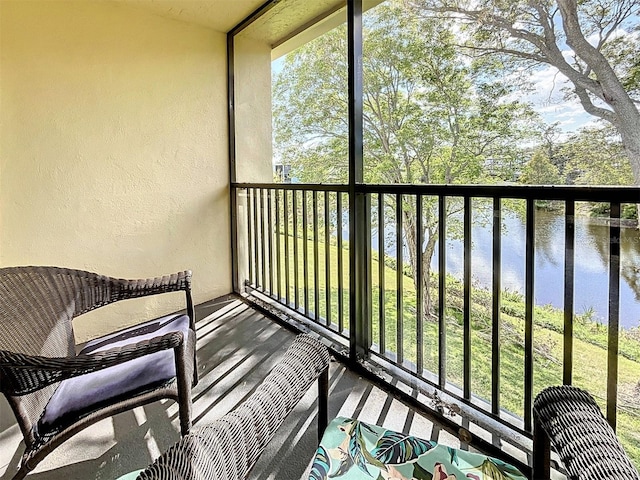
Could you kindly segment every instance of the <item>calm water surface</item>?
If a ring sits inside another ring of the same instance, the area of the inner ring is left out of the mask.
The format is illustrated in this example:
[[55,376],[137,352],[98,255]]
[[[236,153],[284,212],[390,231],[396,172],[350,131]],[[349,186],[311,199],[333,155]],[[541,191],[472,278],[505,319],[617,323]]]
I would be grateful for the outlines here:
[[[575,240],[575,252],[574,313],[579,314],[592,310],[595,319],[605,324],[608,316],[609,256],[609,226],[595,224],[587,217],[576,217]],[[536,211],[535,276],[534,292],[536,304],[564,308],[564,216],[544,211]],[[620,325],[626,328],[640,326],[640,236],[637,228],[623,227],[621,233]],[[502,288],[524,293],[525,289],[525,225],[515,214],[505,214],[502,242]],[[472,230],[472,276],[474,284],[480,287],[491,288],[492,276],[492,226],[475,225]],[[447,272],[462,279],[463,265],[463,250],[461,240],[447,239]],[[437,252],[431,265],[437,271]]]

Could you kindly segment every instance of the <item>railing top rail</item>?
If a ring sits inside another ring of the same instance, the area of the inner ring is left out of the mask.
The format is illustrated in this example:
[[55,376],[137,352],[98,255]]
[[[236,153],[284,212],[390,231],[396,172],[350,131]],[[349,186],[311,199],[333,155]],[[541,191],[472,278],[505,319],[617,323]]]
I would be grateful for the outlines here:
[[[432,184],[357,184],[356,193],[377,193],[463,197],[511,198],[518,199],[593,201],[606,202],[635,203],[640,202],[640,187],[632,186],[552,186],[499,184],[493,185],[454,185]],[[318,191],[347,192],[349,186],[343,184],[263,183],[233,183],[232,187],[240,189],[251,188]]]
[[253,188],[277,190],[314,191],[345,192],[348,192],[348,185],[342,184],[314,184],[292,183],[243,183],[239,182],[237,183],[232,183],[231,186],[237,189],[242,189]]

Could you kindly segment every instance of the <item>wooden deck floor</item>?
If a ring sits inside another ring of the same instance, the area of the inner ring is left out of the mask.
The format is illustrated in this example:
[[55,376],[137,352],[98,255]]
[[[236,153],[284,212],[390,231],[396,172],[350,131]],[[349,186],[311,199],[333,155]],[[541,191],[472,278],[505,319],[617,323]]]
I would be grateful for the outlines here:
[[[200,382],[193,392],[195,425],[203,424],[227,413],[251,393],[284,353],[296,335],[253,310],[235,297],[210,302],[197,307],[198,333],[197,353]],[[115,479],[124,474],[145,467],[179,438],[178,430],[177,407],[172,401],[158,402],[120,414],[91,426],[55,450],[28,478],[34,480],[61,479]],[[347,369],[340,362],[332,362],[330,370],[329,415],[351,417],[457,447],[466,448],[454,436]],[[252,471],[250,478],[258,480],[304,478],[316,447],[316,391],[312,388],[285,422]],[[0,479],[7,480],[15,469],[22,450],[20,432],[3,397],[0,404]]]

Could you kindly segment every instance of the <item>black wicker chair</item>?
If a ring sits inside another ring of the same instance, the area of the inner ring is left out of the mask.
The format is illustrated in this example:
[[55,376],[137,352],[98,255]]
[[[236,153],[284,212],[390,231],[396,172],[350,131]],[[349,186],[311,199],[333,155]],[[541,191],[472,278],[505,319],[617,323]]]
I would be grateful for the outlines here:
[[252,395],[233,411],[210,424],[195,428],[173,446],[138,476],[136,480],[241,480],[246,478],[259,456],[284,420],[317,378],[319,387],[318,404],[318,437],[321,438],[328,421],[327,405],[329,353],[322,343],[304,333],[296,338],[283,357]]
[[[12,267],[0,269],[0,391],[6,396],[21,429],[26,448],[14,480],[21,479],[58,445],[79,431],[97,421],[125,410],[164,398],[172,398],[178,402],[181,431],[185,436],[191,428],[191,386],[197,382],[195,363],[195,321],[191,293],[191,272],[187,271],[168,276],[144,280],[129,280],[112,278],[88,272],[54,267]],[[185,291],[187,315],[175,314],[142,324],[90,341],[76,354],[72,320],[85,313],[116,301],[174,291]]]
[[563,464],[570,480],[640,480],[640,476],[629,459],[610,425],[603,416],[596,402],[586,391],[570,386],[555,386],[543,390],[535,399],[533,408],[534,426],[534,466],[533,470],[534,480],[548,480],[550,476],[550,446],[554,448]]

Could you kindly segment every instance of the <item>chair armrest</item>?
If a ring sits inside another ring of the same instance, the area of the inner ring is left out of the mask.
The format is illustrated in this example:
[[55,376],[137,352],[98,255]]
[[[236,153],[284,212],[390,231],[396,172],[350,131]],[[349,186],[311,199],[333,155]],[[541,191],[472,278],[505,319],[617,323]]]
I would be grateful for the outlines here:
[[114,294],[118,300],[128,299],[170,292],[182,291],[191,292],[191,280],[192,272],[188,270],[181,272],[154,278],[129,280],[125,279],[111,278]]
[[567,471],[569,478],[573,480],[640,480],[640,476],[626,454],[615,433],[602,414],[596,402],[586,391],[570,386],[555,386],[543,390],[534,400],[533,413],[535,422],[534,439],[534,480],[549,479],[549,451],[536,451],[536,444],[546,450],[550,444],[558,454]]
[[69,378],[90,373],[164,350],[177,348],[183,344],[184,340],[182,332],[171,332],[164,335],[88,355],[80,355],[73,357],[46,357],[21,354],[0,350],[0,376],[2,380],[0,387],[0,391],[15,396],[22,395],[36,391],[44,387],[63,380]]
[[184,480],[191,479],[214,480],[239,480],[245,478],[266,446],[286,417],[295,407],[316,379],[322,379],[327,373],[330,359],[328,350],[321,342],[303,333],[298,336],[282,358],[253,394],[233,411],[211,423],[194,429],[171,448],[138,476],[138,480]]

